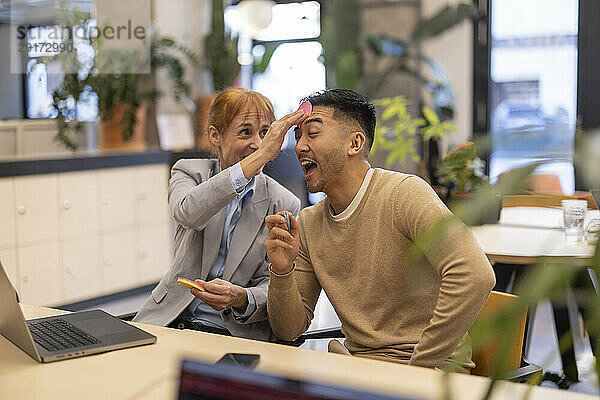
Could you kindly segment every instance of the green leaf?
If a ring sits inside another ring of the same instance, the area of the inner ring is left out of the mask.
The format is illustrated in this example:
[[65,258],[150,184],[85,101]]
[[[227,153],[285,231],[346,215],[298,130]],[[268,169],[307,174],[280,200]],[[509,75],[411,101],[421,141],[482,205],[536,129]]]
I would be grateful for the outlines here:
[[253,72],[257,74],[261,74],[265,72],[271,60],[274,53],[280,45],[280,43],[268,43],[264,44],[265,48],[265,52],[261,58],[260,62],[254,64]]
[[425,105],[422,109],[423,114],[428,123],[432,125],[436,125],[439,124],[439,119],[436,113],[430,107],[426,106]]
[[447,132],[453,131],[457,131],[458,129],[454,124],[448,121],[447,121],[440,123],[440,128]]

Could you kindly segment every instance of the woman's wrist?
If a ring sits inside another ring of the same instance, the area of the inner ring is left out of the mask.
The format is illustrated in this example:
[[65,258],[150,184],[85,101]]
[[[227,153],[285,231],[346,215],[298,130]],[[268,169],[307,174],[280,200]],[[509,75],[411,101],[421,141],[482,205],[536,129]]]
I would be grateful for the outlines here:
[[241,160],[240,164],[243,172],[246,179],[250,179],[261,172],[261,171],[264,166],[269,160],[266,160],[262,153],[260,149],[259,149],[247,157]]

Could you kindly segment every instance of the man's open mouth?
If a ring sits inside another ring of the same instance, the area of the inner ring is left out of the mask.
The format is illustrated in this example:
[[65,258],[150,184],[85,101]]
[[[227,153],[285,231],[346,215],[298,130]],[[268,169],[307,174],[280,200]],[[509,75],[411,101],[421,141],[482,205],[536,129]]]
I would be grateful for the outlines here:
[[318,165],[315,161],[307,159],[303,159],[300,163],[307,178],[315,172],[318,166]]

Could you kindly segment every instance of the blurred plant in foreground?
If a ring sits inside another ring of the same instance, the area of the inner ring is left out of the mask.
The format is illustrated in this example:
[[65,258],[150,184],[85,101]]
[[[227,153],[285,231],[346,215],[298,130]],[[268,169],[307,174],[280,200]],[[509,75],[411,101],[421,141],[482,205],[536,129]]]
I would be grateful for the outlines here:
[[[512,332],[519,319],[523,309],[535,310],[539,302],[549,300],[556,306],[564,306],[567,302],[567,294],[578,275],[592,270],[598,276],[600,272],[600,244],[596,242],[590,266],[581,266],[575,261],[562,261],[543,260],[526,268],[522,278],[517,282],[514,291],[519,297],[511,306],[502,308],[479,319],[469,331],[473,350],[480,348],[491,340],[499,344],[500,349],[510,347],[511,337],[504,332]],[[454,215],[440,221],[418,239],[410,253],[415,261],[412,265],[419,265],[417,261],[423,254],[417,249],[435,244],[441,236],[454,229],[466,229],[460,221],[471,222],[491,211],[497,205],[497,193],[512,195],[521,193],[527,178],[541,163],[535,163],[522,168],[515,169],[503,175],[490,189],[475,192],[472,201],[463,204],[454,209]],[[591,285],[575,292],[577,303],[584,309],[589,310],[590,317],[583,321],[592,341],[596,339],[595,348],[600,348],[600,298]],[[489,399],[499,381],[505,379],[509,370],[508,352],[500,351],[494,361],[490,383],[483,399]],[[563,352],[573,346],[573,339],[570,334],[559,338],[560,351]],[[445,375],[443,382],[444,386],[443,395],[445,399],[452,399],[451,379]],[[600,159],[595,159],[585,168],[600,170]],[[542,377],[538,375],[526,383],[536,385],[540,383]],[[600,377],[600,364],[596,358],[594,370]],[[528,398],[530,391],[526,391],[523,398]]]

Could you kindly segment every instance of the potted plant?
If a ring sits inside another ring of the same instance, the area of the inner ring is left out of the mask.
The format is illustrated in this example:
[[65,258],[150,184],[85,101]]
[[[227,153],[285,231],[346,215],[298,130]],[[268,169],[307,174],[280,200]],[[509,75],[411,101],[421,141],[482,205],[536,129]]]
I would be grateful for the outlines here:
[[361,37],[360,6],[358,0],[332,0],[327,2],[324,8],[323,29],[320,38],[323,48],[323,61],[326,68],[328,86],[361,91],[361,82],[363,75],[363,53],[361,47]]
[[[63,80],[52,95],[58,130],[56,139],[61,142],[70,150],[76,150],[78,146],[72,132],[82,132],[83,124],[76,120],[78,103],[85,95],[96,94],[100,119],[101,149],[145,149],[145,138],[146,108],[152,105],[162,93],[154,88],[153,75],[159,69],[166,69],[173,86],[173,97],[178,102],[190,97],[190,85],[186,82],[182,59],[188,59],[194,67],[199,65],[197,56],[187,48],[178,44],[172,39],[153,32],[149,40],[151,73],[145,74],[135,73],[137,58],[130,54],[103,51],[101,36],[95,39],[89,38],[88,42],[95,49],[91,67],[84,65],[85,61],[66,53],[60,60],[65,71],[75,71],[65,73]],[[110,63],[118,63],[121,72],[101,73]],[[87,33],[90,19],[81,21],[82,27]]]
[[[436,173],[439,182],[447,187],[448,196],[445,200],[451,210],[463,218],[463,221],[469,225],[477,225],[497,222],[500,216],[502,198],[498,188],[489,185],[488,178],[484,172],[486,163],[478,157],[476,146],[471,142],[465,142],[458,146],[456,150],[444,155]],[[468,213],[467,211],[475,201],[476,192],[481,193],[486,192],[484,196],[488,198],[487,203],[494,206],[483,209],[478,213]]]
[[424,106],[421,110],[423,117],[412,118],[408,109],[410,103],[404,96],[397,96],[392,98],[385,98],[374,101],[375,105],[380,107],[381,117],[376,126],[373,150],[383,150],[389,152],[385,162],[386,167],[390,167],[395,161],[405,162],[407,158],[420,164],[420,174],[428,181],[429,176],[425,167],[429,162],[429,152],[426,148],[420,153],[419,148],[420,142],[426,147],[431,142],[446,137],[448,133],[456,131],[456,127],[449,121],[440,121],[437,114],[430,107]]
[[196,144],[199,149],[210,150],[211,148],[210,142],[205,131],[207,122],[210,105],[215,97],[215,93],[233,86],[239,74],[240,69],[240,65],[237,59],[238,55],[237,49],[238,45],[238,39],[232,37],[230,32],[226,31],[224,17],[224,2],[221,0],[211,0],[211,27],[210,32],[205,39],[205,60],[204,67],[209,71],[212,84],[212,92],[202,95],[195,99],[197,107],[196,120],[196,130],[197,135]]
[[237,60],[238,54],[237,52],[238,42],[237,38],[232,38],[230,33],[226,31],[224,19],[224,5],[222,0],[211,0],[211,29],[205,40],[206,56],[206,67],[210,72],[214,91],[220,91],[232,86],[237,78],[240,70],[240,65]]
[[468,197],[467,193],[470,193],[487,185],[489,180],[484,173],[485,167],[485,163],[478,157],[476,148],[473,142],[465,142],[458,146],[456,150],[444,155],[436,173],[440,183],[448,187],[450,194],[459,197]]
[[[388,35],[361,34],[360,13],[359,1],[331,0],[325,10],[325,24],[320,38],[323,45],[323,56],[327,71],[327,86],[343,87],[356,90],[364,94],[369,98],[377,98],[385,87],[395,76],[402,75],[413,78],[428,95],[428,102],[417,105],[420,109],[424,104],[436,114],[437,119],[443,121],[451,119],[454,113],[455,101],[451,86],[443,68],[432,59],[422,54],[420,45],[426,40],[442,34],[463,21],[477,19],[481,12],[471,3],[463,3],[446,6],[429,18],[420,19],[410,34],[404,38],[393,37]],[[426,140],[422,134],[398,143],[413,148],[423,161],[419,166],[420,174],[435,186],[437,185],[435,173],[439,158],[438,138],[432,137]],[[422,118],[432,120],[423,111]],[[405,149],[398,149],[399,154],[406,153]],[[410,150],[407,154],[413,154]]]

